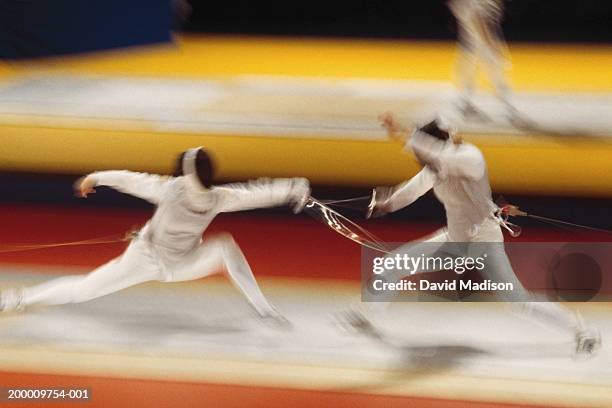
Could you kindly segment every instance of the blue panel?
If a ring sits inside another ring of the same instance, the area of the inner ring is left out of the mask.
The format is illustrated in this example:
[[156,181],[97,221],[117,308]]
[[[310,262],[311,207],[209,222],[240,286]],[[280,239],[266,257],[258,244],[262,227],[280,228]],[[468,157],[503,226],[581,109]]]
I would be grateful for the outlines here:
[[171,9],[169,0],[0,0],[0,58],[23,58],[74,53],[137,45],[156,43],[169,41],[172,21]]

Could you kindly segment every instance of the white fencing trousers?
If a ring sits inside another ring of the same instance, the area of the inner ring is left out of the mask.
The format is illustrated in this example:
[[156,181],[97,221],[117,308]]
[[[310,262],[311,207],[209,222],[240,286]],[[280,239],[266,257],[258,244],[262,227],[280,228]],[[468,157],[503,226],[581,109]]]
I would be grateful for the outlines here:
[[275,311],[262,293],[244,256],[236,243],[229,234],[222,234],[206,239],[199,247],[182,261],[165,269],[157,256],[143,239],[133,240],[124,253],[120,256],[85,275],[62,277],[24,289],[22,302],[24,306],[39,305],[55,305],[84,302],[119,291],[138,284],[150,281],[179,282],[199,279],[226,270],[232,282],[242,293],[259,314],[263,314]]
[[[497,295],[498,301],[512,301],[513,310],[518,312],[523,316],[530,318],[554,327],[560,331],[574,333],[583,329],[582,321],[572,312],[558,303],[548,302],[525,289],[514,272],[503,246],[503,235],[499,226],[488,219],[471,242],[481,242],[485,246],[475,246],[480,251],[485,249],[489,256],[487,264],[489,266],[484,272],[484,278],[499,282],[508,282],[513,284],[515,289],[511,295]],[[418,243],[409,243],[394,251],[391,257],[397,253],[406,254],[411,257],[418,257],[423,255],[427,257],[460,255],[453,252],[457,249],[445,228],[437,231]],[[388,302],[370,302],[364,312],[368,314],[380,313],[388,306]],[[391,270],[381,274],[390,282],[397,282],[408,275],[404,272]],[[415,273],[419,274],[438,271],[421,268]]]

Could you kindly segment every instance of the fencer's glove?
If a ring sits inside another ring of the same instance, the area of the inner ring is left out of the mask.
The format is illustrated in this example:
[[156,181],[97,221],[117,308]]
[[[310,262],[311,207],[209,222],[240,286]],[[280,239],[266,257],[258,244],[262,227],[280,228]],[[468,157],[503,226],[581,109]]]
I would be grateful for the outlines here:
[[75,181],[73,185],[75,196],[83,198],[87,198],[88,195],[96,192],[95,188],[97,184],[97,180],[94,174],[89,174],[91,175],[84,176]]
[[304,208],[308,201],[310,197],[311,191],[309,180],[305,178],[293,178],[291,187],[289,195],[289,202],[293,207],[293,212],[296,214],[300,213]]
[[374,217],[374,218],[381,217],[392,211],[391,210],[391,205],[389,200],[392,195],[395,189],[391,187],[375,187],[372,192],[372,197],[370,202],[367,208],[366,215],[367,219]]

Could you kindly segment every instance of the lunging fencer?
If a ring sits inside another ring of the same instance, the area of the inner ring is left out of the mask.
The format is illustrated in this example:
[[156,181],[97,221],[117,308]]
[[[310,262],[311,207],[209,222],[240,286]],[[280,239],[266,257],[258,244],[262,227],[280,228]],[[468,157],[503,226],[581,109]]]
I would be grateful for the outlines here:
[[[435,195],[444,206],[447,220],[447,226],[418,243],[408,243],[389,256],[393,257],[397,253],[412,257],[444,255],[460,255],[457,251],[465,251],[462,255],[488,254],[487,267],[482,271],[483,277],[497,282],[512,283],[514,290],[510,293],[498,292],[498,300],[518,302],[520,312],[574,335],[577,353],[585,355],[594,353],[599,347],[601,342],[598,332],[586,327],[581,317],[557,303],[542,301],[524,288],[516,276],[503,247],[504,238],[502,232],[503,220],[499,218],[499,207],[493,202],[486,163],[481,152],[475,145],[465,142],[440,118],[414,130],[403,127],[391,113],[380,116],[390,138],[401,141],[414,155],[423,168],[415,177],[392,188],[380,187],[376,189],[370,208],[374,216],[380,216],[404,208],[432,189]],[[370,325],[368,319],[357,309],[346,314],[349,324],[358,328]],[[411,273],[405,271],[389,270],[382,275],[387,281],[397,282]],[[361,311],[372,312],[385,303],[373,303]],[[435,270],[419,269],[416,273],[432,272]]]
[[236,242],[226,233],[202,239],[202,235],[218,213],[292,204],[295,212],[300,212],[310,193],[309,181],[303,178],[277,179],[261,179],[248,182],[213,186],[212,182],[215,168],[211,155],[203,148],[193,148],[179,155],[173,177],[123,171],[102,171],[89,174],[75,182],[75,193],[84,198],[99,186],[107,186],[119,191],[148,201],[156,205],[154,215],[138,233],[122,255],[86,275],[62,277],[31,287],[2,291],[0,298],[1,311],[12,311],[35,305],[57,305],[89,301],[147,281],[176,282],[199,279],[226,270],[230,279],[261,317],[277,323],[287,322],[266,299],[259,287],[249,265]]

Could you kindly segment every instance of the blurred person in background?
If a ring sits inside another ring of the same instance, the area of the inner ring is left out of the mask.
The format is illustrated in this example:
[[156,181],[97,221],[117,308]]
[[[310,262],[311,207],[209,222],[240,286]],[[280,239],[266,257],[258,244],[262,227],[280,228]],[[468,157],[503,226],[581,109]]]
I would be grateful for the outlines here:
[[516,110],[510,100],[510,91],[506,75],[506,70],[510,63],[506,57],[508,53],[501,26],[504,10],[503,0],[449,0],[448,5],[457,22],[459,53],[456,65],[456,69],[459,92],[458,108],[464,117],[486,118],[473,102],[476,85],[476,76],[479,62],[482,62],[495,91],[497,97],[512,119],[516,114]]
[[[582,317],[556,303],[545,301],[525,289],[516,275],[505,252],[502,226],[508,226],[500,216],[501,209],[493,202],[486,163],[480,150],[474,145],[463,141],[444,119],[439,118],[414,130],[401,124],[391,113],[386,113],[379,117],[390,138],[400,142],[414,154],[423,169],[414,177],[392,188],[376,187],[371,206],[371,215],[380,216],[405,208],[431,189],[445,208],[447,226],[417,243],[410,242],[389,255],[406,254],[413,259],[422,256],[458,256],[467,254],[487,257],[486,267],[481,272],[483,278],[500,283],[512,283],[513,291],[496,293],[498,300],[517,302],[520,312],[574,336],[576,354],[589,356],[599,349],[601,340],[598,332],[585,326]],[[366,316],[368,309],[375,312],[387,303],[375,302],[367,308],[347,312],[345,321],[355,329],[374,330]],[[379,276],[390,282],[397,282],[412,274],[439,271],[422,268],[416,271],[388,270]],[[508,209],[509,215],[520,215],[520,209],[511,205]],[[470,243],[466,247],[452,243]]]
[[3,290],[0,294],[0,310],[8,312],[35,305],[57,305],[89,301],[147,281],[176,282],[195,280],[220,272],[225,268],[233,284],[239,289],[262,319],[273,324],[286,325],[287,321],[264,297],[242,252],[230,235],[225,233],[202,239],[202,235],[217,214],[288,204],[293,205],[296,213],[302,209],[310,193],[309,181],[302,178],[278,179],[263,179],[242,183],[213,186],[214,164],[210,155],[203,148],[194,148],[186,151],[178,157],[174,178],[122,170],[95,172],[75,182],[75,194],[85,198],[99,186],[106,186],[148,201],[157,206],[153,216],[132,240],[122,255],[86,275],[62,277],[28,288]]

